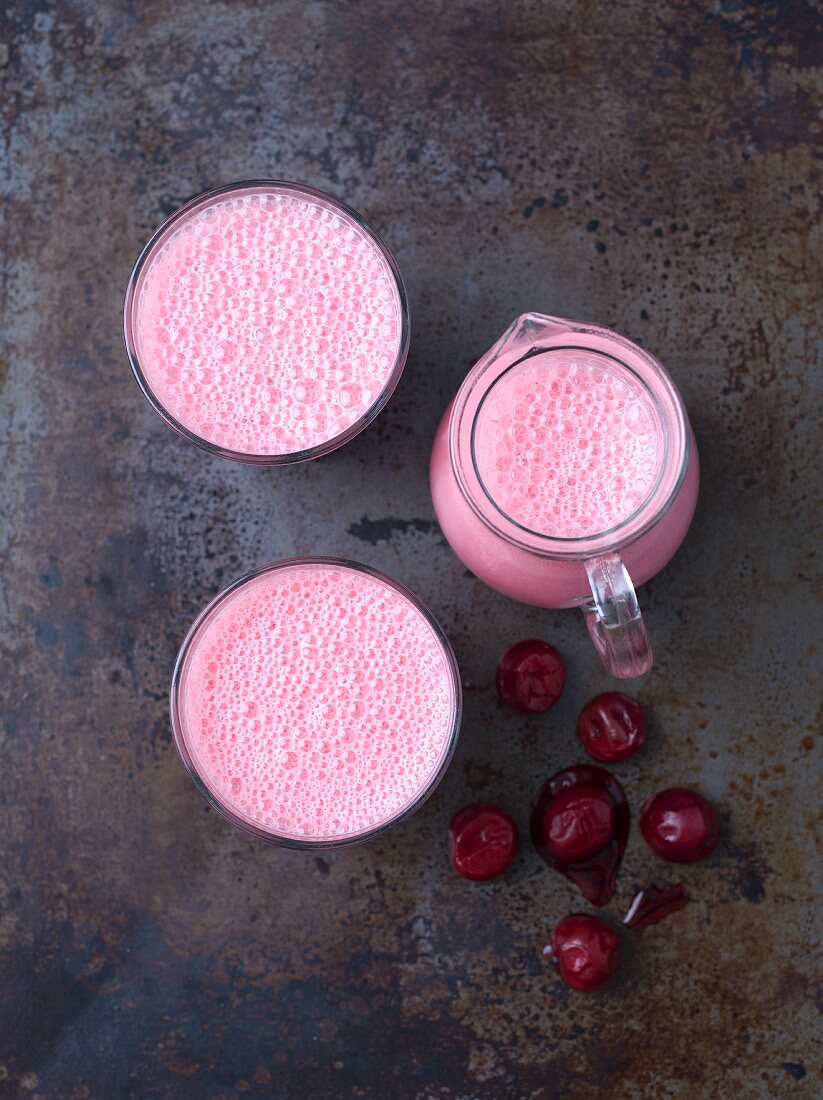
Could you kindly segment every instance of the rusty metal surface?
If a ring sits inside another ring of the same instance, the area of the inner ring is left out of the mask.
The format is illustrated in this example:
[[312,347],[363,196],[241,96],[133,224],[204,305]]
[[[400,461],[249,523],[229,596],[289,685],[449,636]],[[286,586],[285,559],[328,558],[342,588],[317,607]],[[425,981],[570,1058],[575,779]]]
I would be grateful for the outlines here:
[[[0,828],[0,1092],[27,1097],[409,1097],[442,1100],[821,1096],[814,996],[820,993],[818,692],[820,619],[812,581],[820,504],[813,410],[822,395],[815,346],[814,230],[820,179],[816,161],[817,3],[503,3],[9,0],[0,9],[3,246],[0,261],[0,557],[2,714]],[[445,824],[467,799],[500,800],[526,829],[530,799],[547,774],[577,759],[572,722],[585,697],[609,686],[575,612],[542,613],[510,603],[469,578],[437,533],[427,489],[426,462],[437,419],[467,368],[518,312],[533,309],[600,321],[637,337],[665,361],[683,390],[705,458],[703,491],[694,527],[672,565],[641,591],[659,660],[638,692],[653,714],[652,744],[619,772],[634,805],[670,783],[696,784],[721,807],[726,839],[710,862],[670,874],[633,832],[612,918],[624,912],[636,885],[683,878],[696,899],[684,912],[630,942],[619,978],[598,995],[567,992],[540,957],[553,922],[584,904],[526,845],[507,878],[482,887],[455,879],[445,856]],[[319,857],[263,846],[209,813],[185,775],[170,740],[165,693],[176,648],[195,613],[227,581],[268,559],[299,553],[343,554],[389,571],[428,602],[453,639],[468,689],[462,744],[442,787],[418,815],[376,843]],[[259,471],[212,459],[173,436],[139,396],[122,349],[119,312],[131,264],[153,227],[192,193],[235,178],[291,176],[340,194],[384,232],[408,281],[413,317],[412,357],[394,400],[375,425],[342,452],[298,468]],[[531,634],[546,635],[567,654],[571,674],[560,706],[538,722],[501,710],[491,689],[495,656],[506,643]]]

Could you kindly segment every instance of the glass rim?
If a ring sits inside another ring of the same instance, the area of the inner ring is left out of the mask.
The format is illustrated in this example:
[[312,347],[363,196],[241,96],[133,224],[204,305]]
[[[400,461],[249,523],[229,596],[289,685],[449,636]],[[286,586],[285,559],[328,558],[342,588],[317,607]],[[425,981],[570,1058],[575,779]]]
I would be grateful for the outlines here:
[[[308,850],[321,850],[360,844],[384,833],[416,812],[434,792],[442,779],[454,755],[462,722],[462,686],[456,658],[448,637],[429,609],[408,587],[379,570],[350,559],[325,556],[297,556],[273,561],[248,572],[217,593],[198,614],[186,633],[175,660],[169,695],[170,719],[174,742],[187,773],[202,797],[225,819],[240,829],[276,846]],[[321,566],[363,573],[394,590],[418,611],[432,631],[444,658],[451,688],[452,702],[451,725],[441,759],[415,797],[397,813],[364,831],[335,836],[315,837],[284,833],[264,826],[233,808],[210,787],[198,768],[187,741],[181,698],[181,688],[188,658],[203,628],[218,608],[241,588],[269,573],[304,566]]]
[[[123,318],[124,343],[132,371],[142,394],[162,420],[180,436],[209,453],[237,462],[260,466],[288,465],[314,459],[342,447],[368,427],[387,404],[396,389],[407,361],[410,341],[410,316],[406,288],[394,255],[376,230],[354,209],[334,195],[306,184],[280,179],[256,178],[229,183],[197,194],[173,211],[154,232],[143,247],[131,272],[124,301]],[[255,190],[289,191],[317,200],[341,211],[359,227],[377,248],[387,265],[395,284],[400,315],[400,337],[394,364],[381,391],[360,418],[342,432],[310,448],[271,455],[237,451],[211,442],[185,426],[167,409],[155,394],[140,362],[135,329],[135,322],[139,283],[146,266],[156,251],[175,227],[199,208],[231,193]]]
[[[484,355],[470,371],[460,386],[451,411],[448,432],[450,461],[462,495],[479,519],[495,534],[517,547],[550,559],[579,560],[624,548],[653,528],[671,508],[685,479],[691,452],[691,438],[684,404],[678,390],[662,363],[648,352],[617,332],[599,326],[532,314],[525,315],[568,325],[567,339],[561,344],[534,347],[501,366]],[[475,453],[475,440],[479,415],[489,394],[506,374],[526,360],[557,351],[586,351],[614,361],[633,378],[650,400],[662,433],[664,450],[655,482],[639,505],[631,514],[605,530],[574,537],[547,535],[526,527],[505,512],[492,497],[478,469]],[[587,332],[627,347],[649,368],[675,415],[668,415],[660,394],[627,360],[585,342]],[[471,410],[466,445],[463,417],[472,398],[476,406]],[[670,482],[661,497],[661,490],[666,481]],[[482,379],[488,370],[492,373],[488,380]],[[482,390],[478,398],[475,392],[482,384]],[[471,471],[467,477],[466,456]],[[671,476],[676,462],[676,475]],[[642,523],[636,522],[647,513]]]

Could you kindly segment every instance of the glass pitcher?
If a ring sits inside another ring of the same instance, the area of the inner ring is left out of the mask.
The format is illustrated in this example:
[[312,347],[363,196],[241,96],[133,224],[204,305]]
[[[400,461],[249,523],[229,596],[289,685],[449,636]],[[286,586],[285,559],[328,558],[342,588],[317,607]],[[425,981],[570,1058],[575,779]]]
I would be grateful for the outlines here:
[[593,324],[531,313],[520,316],[470,371],[439,424],[431,460],[431,490],[438,521],[454,552],[477,577],[512,599],[543,608],[581,607],[591,636],[606,668],[619,679],[639,676],[651,668],[653,654],[634,590],[665,567],[684,539],[696,506],[699,480],[699,456],[682,399],[668,373],[656,358],[618,333]]

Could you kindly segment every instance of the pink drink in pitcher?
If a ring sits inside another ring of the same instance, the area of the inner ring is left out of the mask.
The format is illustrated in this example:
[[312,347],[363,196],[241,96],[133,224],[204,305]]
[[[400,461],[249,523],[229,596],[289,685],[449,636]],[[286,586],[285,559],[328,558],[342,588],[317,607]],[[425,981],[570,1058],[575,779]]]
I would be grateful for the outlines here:
[[402,586],[366,566],[334,559],[306,558],[280,561],[246,577],[219,595],[194,623],[180,651],[172,683],[171,712],[175,742],[194,781],[206,798],[233,823],[272,842],[294,847],[330,847],[362,841],[386,829],[416,809],[435,788],[453,753],[460,724],[461,690],[456,663],[447,639],[423,606]]
[[697,450],[681,398],[662,365],[641,348],[608,329],[529,313],[519,319],[468,375],[439,425],[431,461],[431,486],[435,509],[446,538],[466,566],[485,583],[516,600],[542,607],[583,606],[592,637],[607,667],[617,676],[628,677],[647,671],[653,659],[633,589],[666,566],[685,536],[695,508],[699,477]]
[[128,290],[125,309],[125,341],[137,380],[152,405],[177,432],[210,451],[243,461],[272,465],[316,457],[351,439],[374,418],[392,394],[406,361],[409,333],[406,298],[398,270],[386,246],[355,212],[319,190],[278,181],[249,181],[204,194],[179,209],[157,232],[138,259]]

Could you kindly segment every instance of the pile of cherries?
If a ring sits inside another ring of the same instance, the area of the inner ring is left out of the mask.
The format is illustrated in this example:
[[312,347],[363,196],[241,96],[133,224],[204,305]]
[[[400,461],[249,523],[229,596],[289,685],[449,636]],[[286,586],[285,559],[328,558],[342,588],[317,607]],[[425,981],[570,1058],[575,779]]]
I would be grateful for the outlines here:
[[[628,837],[630,816],[627,798],[619,781],[602,767],[589,764],[572,766],[548,778],[538,792],[531,809],[530,836],[540,856],[552,868],[574,883],[593,906],[602,907],[612,898]],[[720,838],[718,815],[710,802],[695,790],[677,787],[659,792],[643,805],[639,825],[643,837],[656,854],[673,863],[689,863],[705,859],[716,847]],[[519,849],[519,834],[513,817],[497,805],[478,802],[459,811],[449,825],[449,846],[452,865],[464,877],[480,882],[505,873]],[[593,914],[575,913],[561,920],[554,928],[547,954],[568,986],[578,990],[593,990],[606,983],[619,966],[619,939],[615,930]],[[517,712],[533,714],[549,709],[559,700],[565,681],[565,662],[556,648],[541,640],[525,640],[512,645],[498,661],[496,688],[502,701]],[[621,763],[636,754],[646,742],[647,724],[641,704],[619,692],[607,692],[588,700],[577,719],[576,735],[588,756],[599,764]],[[668,887],[649,886],[635,897],[623,923],[634,928],[645,928],[686,905],[689,897],[681,884]]]

